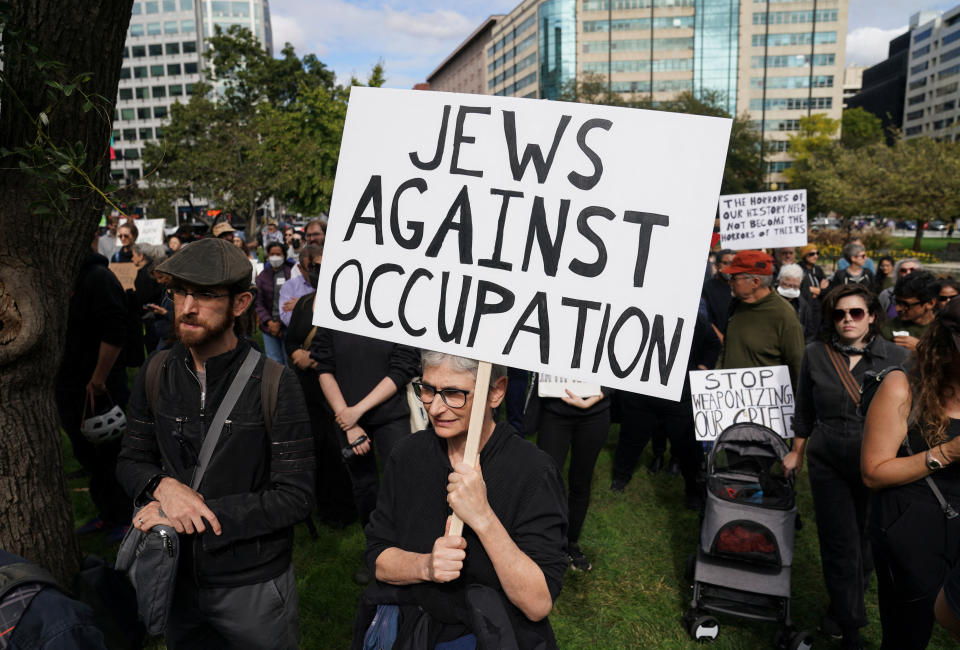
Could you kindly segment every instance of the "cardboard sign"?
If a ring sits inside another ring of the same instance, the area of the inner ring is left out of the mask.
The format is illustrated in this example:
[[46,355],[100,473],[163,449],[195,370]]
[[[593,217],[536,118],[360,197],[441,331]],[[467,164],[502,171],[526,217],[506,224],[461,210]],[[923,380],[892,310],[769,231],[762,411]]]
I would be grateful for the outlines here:
[[159,246],[164,243],[164,235],[165,219],[139,219],[135,222],[138,229],[138,234],[137,243],[144,243]]
[[137,266],[131,262],[115,263],[109,263],[109,268],[114,274],[120,282],[124,290],[135,290],[134,284],[138,270]]
[[803,246],[807,244],[807,197],[804,189],[749,194],[721,195],[719,204],[721,247],[735,250]]
[[768,367],[698,371],[689,371],[696,435],[698,440],[713,440],[727,427],[740,422],[752,422],[766,426],[785,438],[793,437],[792,422],[795,404],[788,366],[772,366]]
[[602,390],[600,384],[583,382],[545,373],[539,373],[538,378],[538,396],[549,398],[559,398],[567,396],[566,389],[580,397],[589,397],[601,394]]
[[367,336],[677,400],[682,389],[731,123],[726,119],[612,107],[502,97],[355,87],[351,91],[325,244],[314,324]]

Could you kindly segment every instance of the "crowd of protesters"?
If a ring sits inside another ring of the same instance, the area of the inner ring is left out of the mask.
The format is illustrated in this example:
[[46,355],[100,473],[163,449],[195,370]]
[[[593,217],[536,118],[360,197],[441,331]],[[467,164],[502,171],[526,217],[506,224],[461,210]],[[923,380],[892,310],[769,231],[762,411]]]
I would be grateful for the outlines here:
[[[71,299],[65,360],[57,381],[57,400],[64,429],[85,472],[98,515],[78,529],[118,543],[132,523],[144,531],[160,520],[199,540],[178,575],[197,589],[177,594],[177,622],[167,630],[169,647],[200,647],[212,639],[226,642],[255,625],[266,648],[296,644],[296,594],[290,561],[291,525],[313,514],[325,525],[340,529],[359,520],[367,535],[367,548],[355,550],[355,581],[368,587],[357,614],[361,644],[369,619],[380,620],[379,603],[396,604],[395,617],[427,617],[400,629],[438,642],[475,636],[473,644],[498,643],[476,619],[477,612],[503,611],[495,623],[512,629],[520,647],[557,645],[546,617],[559,593],[564,570],[589,571],[593,549],[581,547],[595,465],[615,421],[620,424],[609,488],[618,495],[626,490],[648,441],[654,447],[648,473],[682,474],[685,507],[702,507],[704,447],[695,439],[689,379],[678,402],[604,388],[595,396],[538,397],[536,374],[494,367],[478,472],[460,463],[477,369],[467,360],[313,326],[313,307],[323,255],[326,220],[313,219],[301,230],[269,220],[261,232],[248,234],[221,220],[203,238],[181,228],[160,246],[139,245],[136,224],[110,218],[86,257]],[[819,629],[855,649],[867,619],[863,595],[876,571],[885,648],[924,648],[936,615],[950,630],[960,629],[960,575],[948,576],[960,554],[960,529],[950,522],[912,521],[914,526],[937,530],[942,547],[928,549],[923,567],[905,567],[906,548],[891,543],[891,530],[905,503],[930,496],[922,478],[941,463],[943,492],[960,509],[960,483],[951,475],[960,420],[960,370],[939,381],[943,391],[921,405],[947,400],[933,419],[910,415],[910,397],[932,380],[916,374],[929,365],[933,347],[960,369],[960,304],[956,279],[929,271],[915,258],[870,260],[861,241],[852,240],[835,270],[823,269],[816,244],[771,251],[713,251],[707,263],[688,370],[787,365],[797,398],[792,451],[783,461],[786,472],[800,472],[807,458],[828,604]],[[236,466],[256,477],[256,486],[215,466],[222,494],[213,495],[187,487],[214,407],[250,349],[284,368],[273,385],[261,359],[253,375],[264,388],[227,422],[223,437],[263,435],[264,455],[234,448]],[[898,430],[870,432],[878,447],[860,457],[865,423],[849,381],[860,384],[868,372],[906,364],[911,377],[896,386],[884,425],[901,421],[903,431],[934,421],[934,434],[911,435],[912,451],[899,450]],[[451,589],[409,591],[411,584],[443,585],[463,575],[489,590],[455,592],[466,599],[444,609],[441,602]],[[169,371],[166,356],[160,388],[151,388],[147,360],[160,350],[184,361],[185,367]],[[135,264],[136,281],[126,292],[108,268],[110,262]],[[254,610],[266,579],[281,601],[268,617]],[[469,524],[463,536],[438,534],[450,512]],[[116,436],[110,418],[126,408],[126,431]],[[199,406],[180,415],[176,403],[195,393]],[[125,368],[141,368],[131,399]],[[414,412],[421,403],[430,421],[427,433]],[[402,475],[397,466],[418,461],[422,467]],[[244,490],[274,504],[253,503]],[[437,502],[439,523],[425,504]],[[926,453],[927,464],[906,461]]]

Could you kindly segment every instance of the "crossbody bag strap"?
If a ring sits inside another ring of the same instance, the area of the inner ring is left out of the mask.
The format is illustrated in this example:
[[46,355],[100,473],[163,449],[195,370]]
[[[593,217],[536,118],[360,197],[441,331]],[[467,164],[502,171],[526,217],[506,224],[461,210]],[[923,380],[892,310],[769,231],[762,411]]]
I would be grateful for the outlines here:
[[223,428],[225,421],[229,415],[252,374],[261,356],[257,350],[251,348],[215,414],[203,442],[190,486],[192,490],[197,490],[211,458]]
[[845,360],[829,343],[823,343],[827,354],[843,386],[855,404],[859,404],[860,400],[860,385],[852,374]]
[[[946,519],[953,519],[957,517],[958,513],[949,502],[947,502],[939,488],[929,474],[923,478],[933,493]],[[909,436],[904,438],[903,445],[909,455],[914,454],[909,442]]]

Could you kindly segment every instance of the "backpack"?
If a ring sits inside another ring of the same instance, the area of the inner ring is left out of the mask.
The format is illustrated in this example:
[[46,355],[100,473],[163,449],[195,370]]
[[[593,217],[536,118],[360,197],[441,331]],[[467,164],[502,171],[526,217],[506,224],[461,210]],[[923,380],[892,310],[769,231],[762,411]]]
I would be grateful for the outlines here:
[[7,648],[11,641],[14,630],[35,596],[44,588],[48,586],[59,588],[57,581],[45,570],[35,565],[25,562],[17,562],[0,567],[0,649]]
[[[278,398],[280,381],[284,367],[279,363],[264,356],[264,361],[261,384],[261,399],[265,426],[268,433],[271,431],[273,418],[276,408]],[[161,373],[171,350],[166,349],[158,352],[148,360],[145,370],[145,390],[151,413],[155,414],[159,394]]]

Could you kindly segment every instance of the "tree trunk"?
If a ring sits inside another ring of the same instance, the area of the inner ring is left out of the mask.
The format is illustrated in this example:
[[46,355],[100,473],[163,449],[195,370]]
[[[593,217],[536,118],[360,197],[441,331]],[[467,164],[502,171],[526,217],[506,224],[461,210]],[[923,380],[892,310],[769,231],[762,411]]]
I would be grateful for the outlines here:
[[924,232],[924,228],[928,222],[918,219],[915,221],[916,227],[914,241],[912,249],[918,252],[922,250],[922,240]]
[[[103,198],[84,186],[83,176],[73,173],[58,181],[54,172],[62,160],[45,168],[52,173],[45,178],[23,170],[21,165],[38,166],[18,153],[0,152],[0,342],[0,547],[25,557],[47,568],[66,585],[79,568],[79,547],[73,532],[73,515],[62,469],[60,428],[54,400],[54,383],[61,360],[69,297],[83,257],[91,242],[103,208]],[[48,117],[50,141],[33,150],[37,157],[49,156],[53,146],[64,152],[79,145],[86,155],[72,160],[97,186],[104,187],[109,173],[108,145],[124,40],[133,0],[12,0],[8,15],[0,14],[3,44],[0,98],[0,145],[6,149],[33,146],[42,112]],[[53,89],[47,82],[69,83],[77,74],[90,72],[90,80],[71,93]],[[92,100],[98,108],[84,112],[85,95],[99,94],[107,100]],[[63,191],[71,197],[62,208],[50,201]],[[62,68],[48,66],[47,61],[62,62]]]

